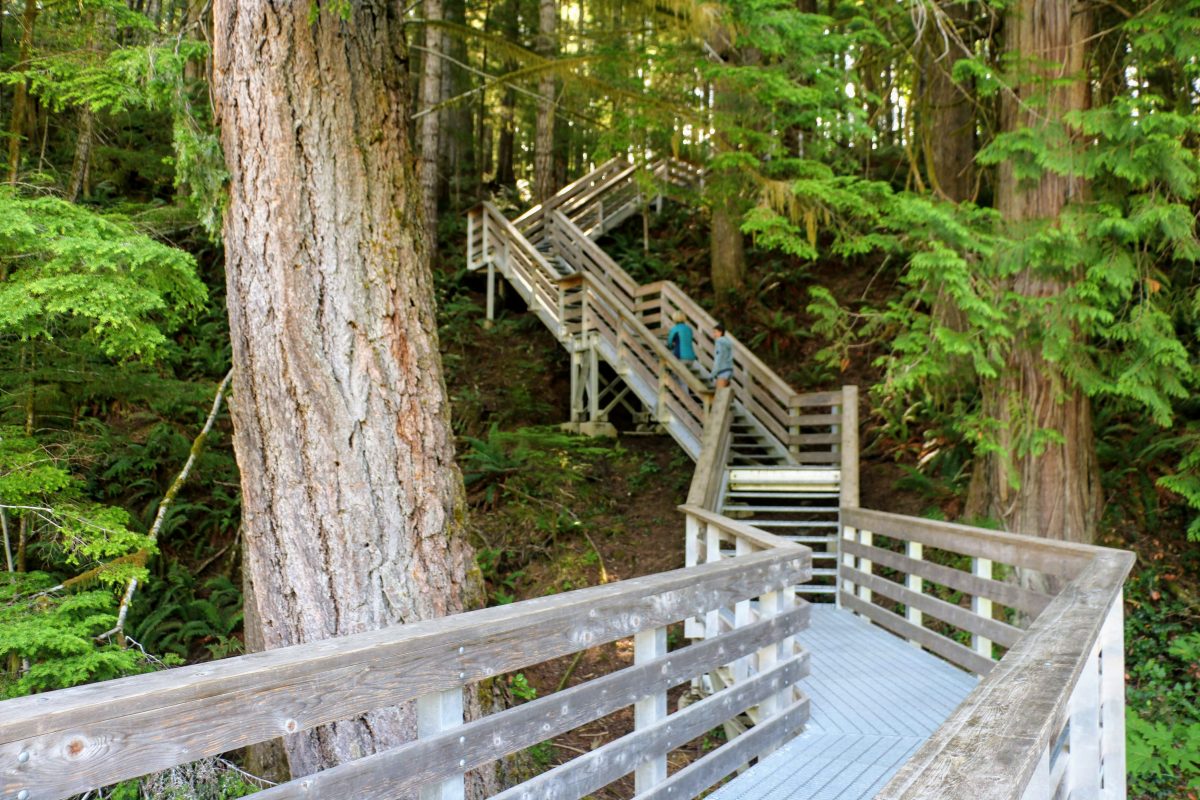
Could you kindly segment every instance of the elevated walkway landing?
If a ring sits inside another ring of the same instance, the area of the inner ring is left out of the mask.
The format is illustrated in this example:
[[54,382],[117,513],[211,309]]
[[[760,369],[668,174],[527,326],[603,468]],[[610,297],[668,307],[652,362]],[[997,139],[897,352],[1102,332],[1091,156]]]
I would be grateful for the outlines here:
[[709,800],[859,800],[873,797],[959,705],[976,685],[979,679],[906,642],[850,612],[824,603],[812,605],[810,626],[795,637],[811,655],[811,674],[799,684],[811,700],[811,715],[804,732],[711,795]]

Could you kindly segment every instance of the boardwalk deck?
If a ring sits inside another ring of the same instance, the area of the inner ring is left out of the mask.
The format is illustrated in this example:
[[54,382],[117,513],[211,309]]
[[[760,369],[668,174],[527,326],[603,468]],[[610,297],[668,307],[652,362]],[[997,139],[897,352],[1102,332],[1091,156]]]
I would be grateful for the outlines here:
[[809,628],[796,637],[811,654],[811,675],[800,684],[811,700],[811,718],[803,733],[712,795],[710,800],[855,800],[873,797],[900,767],[941,724],[976,685],[976,677],[958,669],[850,613],[828,604],[813,604]]

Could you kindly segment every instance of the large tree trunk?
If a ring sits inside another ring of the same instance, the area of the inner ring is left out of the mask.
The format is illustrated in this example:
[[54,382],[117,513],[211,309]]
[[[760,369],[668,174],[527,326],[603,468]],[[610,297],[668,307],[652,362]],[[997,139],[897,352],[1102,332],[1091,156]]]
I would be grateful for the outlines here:
[[88,180],[94,140],[94,127],[95,119],[94,112],[89,108],[85,106],[78,110],[79,126],[71,174],[66,197],[71,202],[76,202],[84,193]]
[[952,79],[951,70],[956,61],[966,56],[959,45],[968,13],[966,6],[957,2],[946,3],[943,24],[953,28],[954,36],[943,38],[932,22],[927,25],[923,38],[918,42],[920,69],[920,91],[918,110],[920,121],[920,141],[930,188],[944,199],[955,202],[973,199],[975,187],[975,113],[968,88],[958,84]]
[[[499,186],[515,187],[516,181],[514,164],[515,152],[516,92],[510,87],[506,87],[501,99],[497,149],[495,183]],[[507,0],[501,10],[501,24],[504,36],[510,43],[519,44],[520,27],[519,22],[519,4],[514,0]],[[509,59],[505,59],[503,69],[504,75],[517,70],[517,63]]]
[[[30,114],[27,85],[25,80],[15,84],[11,113],[8,159],[8,182],[15,185],[19,174],[21,143],[29,129],[29,120]],[[19,60],[16,69],[25,69],[31,56],[34,26],[38,12],[38,0],[26,0],[23,19]]]
[[[433,26],[425,26],[425,51],[422,59],[421,98],[421,111],[427,112],[420,118],[420,134],[421,156],[420,178],[422,202],[427,229],[427,238],[431,248],[436,248],[439,155],[441,111],[427,113],[442,101],[443,55],[445,51],[446,37],[440,28]],[[426,20],[441,20],[443,13],[442,0],[423,0],[423,12]]]
[[[474,191],[477,183],[474,161],[474,117],[471,104],[459,101],[445,111],[440,147],[441,157],[439,196],[447,200],[450,208],[459,209],[463,204],[462,195],[464,191]],[[468,59],[467,43],[462,36],[447,36],[442,40],[450,59],[443,67],[442,98],[454,98],[468,91],[470,87],[469,75],[457,64],[465,64]],[[444,15],[449,22],[466,26],[466,0],[445,0]]]
[[711,215],[710,254],[710,269],[714,292],[719,298],[728,292],[744,288],[746,273],[746,259],[743,235],[740,229],[740,215],[733,200],[725,198],[717,198],[713,205]]
[[[553,72],[546,72],[540,77],[535,142],[535,200],[541,203],[556,191],[554,170],[555,86],[556,82]],[[539,0],[539,24],[538,53],[548,58],[553,58],[557,50],[556,44],[558,11],[556,0]]]
[[[407,56],[397,4],[376,0],[354,2],[345,18],[325,8],[310,22],[308,3],[217,0],[215,7],[215,92],[230,180],[225,239],[229,315],[233,348],[235,449],[241,473],[245,548],[265,648],[315,641],[461,611],[470,552],[465,541],[462,479],[454,464],[449,412],[438,352],[431,280],[414,157],[407,134]],[[287,750],[293,774],[300,775],[407,741],[414,734],[414,713],[408,704],[288,737]]]
[[[990,456],[978,480],[986,482],[985,490],[974,487],[974,496],[986,495],[992,516],[1002,521],[1007,530],[1063,540],[1089,542],[1094,539],[1101,497],[1089,400],[1056,365],[1043,358],[1039,327],[1035,321],[1019,335],[1000,379],[984,385],[984,413],[1001,421],[998,441],[1009,457]],[[1071,0],[1022,0],[1005,24],[1009,51],[1020,58],[1029,75],[1003,107],[1005,130],[1037,129],[1087,105],[1088,87],[1084,70],[1085,42],[1089,33],[1088,12]],[[999,166],[997,206],[1018,237],[1022,228],[1054,221],[1067,202],[1081,198],[1086,187],[1082,177],[1045,172],[1037,182],[1019,182],[1007,161]],[[1005,288],[1026,297],[1051,298],[1063,293],[1064,283],[1030,267],[1016,276]],[[1030,436],[1037,430],[1057,431],[1064,442],[1049,444],[1039,451],[1030,448]],[[1051,589],[1050,582],[1023,578],[1023,582]],[[1044,103],[1027,104],[1031,98],[1044,98]]]

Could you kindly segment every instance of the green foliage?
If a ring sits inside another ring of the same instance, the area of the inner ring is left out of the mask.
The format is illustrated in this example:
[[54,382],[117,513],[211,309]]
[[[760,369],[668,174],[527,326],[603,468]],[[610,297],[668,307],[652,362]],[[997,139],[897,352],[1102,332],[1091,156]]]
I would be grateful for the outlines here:
[[200,309],[208,292],[197,276],[194,259],[186,253],[138,233],[124,218],[100,215],[79,206],[48,197],[28,199],[0,189],[0,266],[8,275],[0,287],[0,336],[24,340],[75,336],[112,358],[154,357],[167,344],[166,334]]
[[114,592],[107,588],[65,594],[44,593],[56,585],[55,577],[43,572],[0,573],[0,660],[10,668],[0,671],[0,697],[8,698],[146,671],[148,666],[139,652],[108,643],[97,644],[95,637],[110,629],[116,620]]
[[538,694],[536,688],[531,685],[526,677],[523,673],[517,673],[509,678],[509,688],[514,697],[524,701],[535,700]]
[[1127,584],[1128,616],[1126,631],[1128,768],[1130,792],[1134,796],[1165,799],[1183,796],[1184,789],[1200,789],[1200,634],[1191,629],[1195,611],[1172,590],[1176,576],[1165,574],[1156,569],[1146,568],[1134,574]]

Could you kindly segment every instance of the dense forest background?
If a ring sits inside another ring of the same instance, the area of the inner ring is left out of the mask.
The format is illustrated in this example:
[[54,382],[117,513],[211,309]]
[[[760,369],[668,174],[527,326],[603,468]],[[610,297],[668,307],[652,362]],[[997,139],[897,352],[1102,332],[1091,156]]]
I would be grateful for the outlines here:
[[[901,510],[1137,550],[1141,560],[1126,594],[1131,789],[1137,797],[1195,797],[1200,785],[1200,405],[1193,399],[1199,376],[1200,0],[1101,0],[1096,2],[760,0],[640,3],[635,0],[427,0],[405,7],[411,128],[432,255],[441,345],[472,516],[472,542],[490,603],[607,578],[603,552],[580,526],[681,528],[653,510],[614,524],[615,501],[591,484],[615,470],[632,498],[653,474],[688,475],[686,459],[570,439],[540,427],[563,419],[566,364],[511,302],[496,328],[483,329],[479,279],[464,272],[465,211],[486,198],[515,213],[616,153],[642,164],[663,153],[706,165],[709,177],[692,201],[632,219],[605,245],[638,280],[672,279],[700,299],[800,392],[856,383],[864,388],[864,486],[873,502]],[[244,652],[240,488],[226,407],[231,360],[222,223],[228,174],[213,97],[213,9],[198,0],[20,0],[0,3],[0,119],[4,132],[0,219],[0,500],[5,576],[0,582],[0,696],[8,697]],[[225,761],[182,781],[216,781],[232,797],[255,784]],[[311,3],[310,15],[355,13],[354,3]]]

